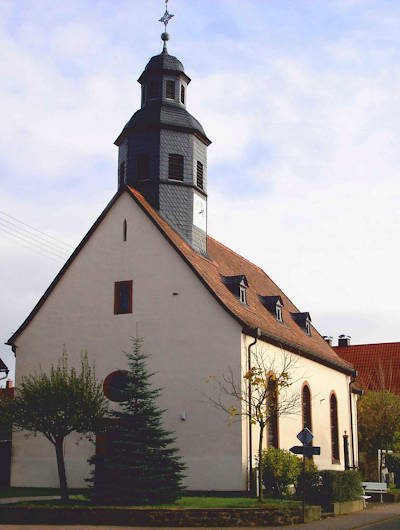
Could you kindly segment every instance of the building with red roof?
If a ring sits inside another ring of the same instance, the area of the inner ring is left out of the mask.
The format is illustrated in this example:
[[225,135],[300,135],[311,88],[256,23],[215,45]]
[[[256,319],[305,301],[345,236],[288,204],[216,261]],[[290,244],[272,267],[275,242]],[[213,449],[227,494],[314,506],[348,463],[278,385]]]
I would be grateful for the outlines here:
[[357,384],[363,391],[370,390],[374,391],[385,389],[400,395],[400,342],[350,345],[350,338],[341,336],[339,340],[339,345],[333,348],[336,353],[343,359],[352,364],[358,373],[357,380]]
[[[56,362],[65,346],[71,364],[78,365],[81,351],[87,351],[90,360],[95,360],[97,375],[105,382],[104,390],[112,405],[121,400],[123,373],[127,366],[126,352],[131,336],[143,337],[155,386],[163,388],[160,402],[167,429],[174,432],[181,453],[187,465],[186,487],[193,490],[249,490],[252,470],[256,463],[258,432],[256,427],[244,417],[227,428],[227,418],[207,402],[207,392],[218,397],[206,383],[210,376],[221,378],[228,371],[239,385],[246,384],[244,376],[259,356],[271,372],[278,371],[290,357],[293,361],[289,391],[299,396],[299,407],[289,416],[280,416],[279,402],[283,402],[284,392],[276,396],[276,415],[268,426],[263,445],[288,449],[298,443],[295,435],[306,426],[313,431],[315,445],[321,446],[321,455],[314,458],[321,469],[341,469],[357,465],[356,394],[351,390],[355,372],[352,364],[337,354],[312,325],[310,313],[299,309],[262,269],[207,235],[207,147],[211,144],[202,126],[186,109],[189,79],[179,60],[168,54],[165,41],[162,53],[150,59],[139,79],[141,86],[141,108],[132,116],[115,142],[118,147],[118,190],[26,319],[8,341],[16,355],[16,387],[22,377]],[[13,444],[12,486],[57,486],[56,462],[46,441],[39,436],[27,441],[23,433],[15,433]],[[94,450],[92,443],[71,435],[64,446],[70,487],[82,487],[90,472],[87,460]]]

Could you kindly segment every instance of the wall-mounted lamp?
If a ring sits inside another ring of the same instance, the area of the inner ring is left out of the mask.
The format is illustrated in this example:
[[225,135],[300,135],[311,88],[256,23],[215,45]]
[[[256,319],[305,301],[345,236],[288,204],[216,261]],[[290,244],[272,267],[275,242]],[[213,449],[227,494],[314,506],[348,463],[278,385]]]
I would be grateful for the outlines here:
[[180,418],[182,421],[186,421],[187,417],[186,419],[186,412],[185,410],[181,413]]

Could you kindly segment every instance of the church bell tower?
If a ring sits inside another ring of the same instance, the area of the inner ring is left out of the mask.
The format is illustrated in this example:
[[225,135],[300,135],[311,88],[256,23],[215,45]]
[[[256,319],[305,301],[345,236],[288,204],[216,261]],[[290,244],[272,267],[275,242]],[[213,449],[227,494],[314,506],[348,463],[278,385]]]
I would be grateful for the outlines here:
[[164,43],[162,53],[151,58],[138,80],[141,85],[141,108],[132,116],[115,142],[119,149],[118,162],[118,186],[129,185],[141,192],[152,207],[198,252],[206,255],[207,211],[207,147],[211,142],[207,137],[202,126],[186,109],[188,86],[191,80],[184,71],[182,63],[175,57],[168,54],[167,45],[169,38],[166,28],[169,21],[173,16],[166,10],[160,21],[166,26],[161,36]]

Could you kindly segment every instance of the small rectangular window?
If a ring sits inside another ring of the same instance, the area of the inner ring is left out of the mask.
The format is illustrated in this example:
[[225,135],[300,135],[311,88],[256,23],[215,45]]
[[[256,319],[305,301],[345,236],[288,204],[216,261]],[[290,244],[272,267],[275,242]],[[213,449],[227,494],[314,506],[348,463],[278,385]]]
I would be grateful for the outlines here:
[[166,98],[171,99],[175,99],[175,81],[167,80],[166,83]]
[[203,165],[201,162],[197,161],[197,186],[202,189],[203,189],[204,184],[203,175]]
[[183,180],[184,160],[184,156],[177,154],[169,154],[168,179]]
[[182,104],[185,104],[185,86],[183,85],[181,85],[180,99]]
[[114,297],[114,314],[121,314],[132,313],[132,280],[130,281],[123,281],[115,282]]
[[159,90],[159,86],[157,81],[151,81],[149,87],[149,99],[154,99],[158,98],[159,94],[158,92]]
[[150,158],[149,154],[137,154],[136,157],[136,179],[138,180],[142,180],[149,179],[150,177]]
[[276,318],[278,322],[282,322],[283,321],[282,314],[282,309],[281,305],[276,304]]

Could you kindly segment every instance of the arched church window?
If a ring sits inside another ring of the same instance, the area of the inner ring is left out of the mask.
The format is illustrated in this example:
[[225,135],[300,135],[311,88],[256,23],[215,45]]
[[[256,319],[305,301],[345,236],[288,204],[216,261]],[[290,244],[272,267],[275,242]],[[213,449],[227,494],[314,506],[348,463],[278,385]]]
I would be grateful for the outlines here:
[[201,162],[197,161],[197,186],[202,189],[203,189],[204,185],[204,174],[203,165]]
[[183,85],[181,85],[180,99],[182,104],[185,104],[185,86]]
[[146,153],[144,154],[137,154],[135,158],[136,158],[136,179],[139,180],[145,180],[150,178],[150,155]]
[[129,372],[122,370],[118,370],[109,374],[105,379],[103,385],[103,391],[106,397],[112,401],[117,402],[122,402],[127,401],[127,388],[130,382]]
[[183,180],[184,166],[184,157],[179,154],[169,154],[168,177],[169,179],[178,180]]
[[175,99],[175,81],[167,80],[166,83],[166,98],[171,99]]
[[332,392],[330,399],[330,414],[331,436],[332,460],[333,464],[339,462],[339,447],[338,424],[337,401],[336,396]]
[[268,397],[266,405],[267,409],[268,420],[267,427],[267,447],[279,448],[278,433],[278,399],[277,384],[274,378],[270,377],[268,381]]
[[149,99],[154,99],[158,98],[159,94],[159,85],[157,81],[151,81],[149,85],[149,90],[148,95]]
[[302,392],[302,410],[303,424],[303,428],[308,428],[312,432],[312,424],[311,401],[311,394],[308,384],[304,384]]

